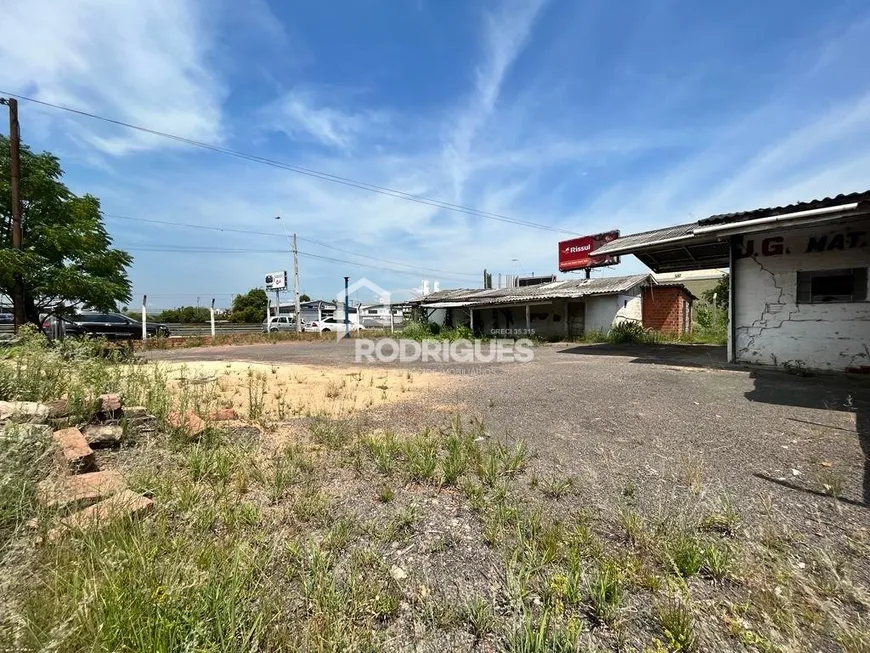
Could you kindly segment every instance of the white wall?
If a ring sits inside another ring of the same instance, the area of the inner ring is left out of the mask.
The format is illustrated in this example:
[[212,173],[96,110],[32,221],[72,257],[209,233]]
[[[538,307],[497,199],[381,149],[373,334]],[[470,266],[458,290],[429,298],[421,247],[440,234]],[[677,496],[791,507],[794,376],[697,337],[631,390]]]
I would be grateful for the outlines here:
[[630,294],[618,295],[594,296],[586,299],[585,332],[598,331],[608,332],[611,327],[620,322],[628,320],[642,321],[642,305],[640,292],[639,288]]
[[[870,267],[870,219],[848,224],[745,236],[742,256],[735,259],[733,301],[736,332],[735,352],[737,361],[772,365],[796,364],[815,369],[839,370],[870,364],[870,302],[809,304],[796,302],[797,271]],[[811,236],[818,239],[826,235],[827,251],[807,251]],[[750,247],[754,255],[745,256]],[[846,236],[841,240],[835,238],[840,234]]]

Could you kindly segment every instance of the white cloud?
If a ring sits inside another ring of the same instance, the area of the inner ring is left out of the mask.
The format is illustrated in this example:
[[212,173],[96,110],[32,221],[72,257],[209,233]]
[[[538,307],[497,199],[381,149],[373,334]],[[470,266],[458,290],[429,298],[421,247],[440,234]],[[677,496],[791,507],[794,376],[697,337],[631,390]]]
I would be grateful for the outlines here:
[[331,106],[314,88],[300,86],[286,93],[265,109],[266,123],[270,129],[282,132],[294,139],[303,140],[313,140],[321,144],[341,149],[348,149],[361,137],[371,138],[383,133],[384,128],[389,124],[390,118],[386,112],[366,109],[355,111],[346,111],[336,106]]
[[[207,26],[195,10],[195,0],[137,0],[133,2],[107,2],[99,0],[46,0],[39,2],[6,2],[0,28],[0,68],[3,72],[5,90],[142,125],[194,139],[213,143],[222,140],[221,106],[223,88],[207,67],[209,42]],[[82,128],[81,138],[112,156],[169,145],[172,141],[91,122]]]

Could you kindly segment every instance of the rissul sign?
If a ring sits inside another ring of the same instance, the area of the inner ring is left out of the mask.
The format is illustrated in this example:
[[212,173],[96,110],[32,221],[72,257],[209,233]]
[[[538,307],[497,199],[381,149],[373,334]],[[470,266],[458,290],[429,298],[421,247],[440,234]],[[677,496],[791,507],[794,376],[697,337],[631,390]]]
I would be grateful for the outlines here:
[[559,242],[559,271],[563,272],[617,264],[620,257],[607,255],[595,256],[594,251],[605,244],[615,240],[620,235],[617,230],[600,234],[587,236]]

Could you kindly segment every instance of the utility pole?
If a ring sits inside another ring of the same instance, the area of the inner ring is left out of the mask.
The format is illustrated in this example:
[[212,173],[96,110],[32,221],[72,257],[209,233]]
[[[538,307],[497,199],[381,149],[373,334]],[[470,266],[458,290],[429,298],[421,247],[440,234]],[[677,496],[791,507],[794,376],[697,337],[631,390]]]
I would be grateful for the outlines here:
[[300,301],[299,282],[298,259],[298,254],[296,233],[294,231],[292,240],[294,260],[294,283],[295,305],[295,325],[297,334],[301,332],[301,310]]
[[344,306],[344,310],[345,338],[349,338],[349,304],[348,289],[349,277],[344,275],[345,291]]
[[[0,104],[8,105],[10,126],[9,132],[10,148],[10,185],[12,209],[12,248],[20,250],[22,246],[22,226],[20,184],[20,131],[18,117],[18,101],[14,98],[0,98]],[[23,287],[20,275],[15,275],[12,293],[14,320],[15,331],[26,322],[24,306]]]

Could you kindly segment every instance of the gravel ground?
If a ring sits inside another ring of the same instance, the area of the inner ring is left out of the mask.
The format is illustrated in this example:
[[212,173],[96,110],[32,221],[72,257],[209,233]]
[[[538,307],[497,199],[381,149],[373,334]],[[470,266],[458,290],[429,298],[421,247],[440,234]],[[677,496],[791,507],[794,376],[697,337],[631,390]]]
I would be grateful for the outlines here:
[[[427,402],[395,405],[368,416],[375,422],[412,428],[443,421],[445,405],[454,406],[464,414],[483,418],[491,435],[509,440],[525,438],[536,455],[540,472],[573,477],[576,484],[607,501],[607,495],[634,485],[658,491],[682,481],[745,498],[761,494],[813,522],[835,509],[840,521],[870,524],[870,466],[870,386],[865,379],[831,375],[802,377],[775,371],[744,368],[726,365],[724,348],[707,346],[616,347],[597,345],[553,345],[536,347],[534,360],[527,363],[413,363],[404,365],[438,371],[456,378]],[[155,351],[144,354],[147,359],[176,361],[223,360],[339,366],[353,363],[353,343],[330,341]],[[834,504],[827,495],[825,485],[833,486],[841,500]]]
[[[371,426],[407,431],[444,424],[451,412],[458,412],[466,422],[483,421],[488,436],[511,444],[522,438],[533,455],[517,491],[557,520],[584,512],[597,515],[613,529],[610,538],[618,541],[619,512],[627,501],[649,519],[664,512],[687,514],[725,500],[739,512],[745,547],[772,547],[778,537],[789,542],[779,562],[786,569],[803,569],[804,560],[840,560],[848,569],[849,584],[859,596],[866,596],[870,583],[870,561],[866,556],[870,513],[870,385],[865,378],[830,375],[805,376],[727,365],[722,347],[672,345],[631,347],[559,345],[537,346],[531,363],[412,364],[449,374],[452,380],[433,390],[425,399],[385,405],[360,416]],[[339,366],[353,363],[352,343],[327,342],[212,348],[151,352],[146,357],[155,360],[223,360]],[[427,578],[440,575],[436,568],[452,560],[453,576],[470,586],[492,577],[496,565],[475,546],[460,546],[444,561],[417,548],[398,558]],[[426,510],[429,531],[444,531],[460,515],[448,496],[432,495],[438,510]],[[693,590],[712,625],[730,590],[696,582]],[[731,650],[733,640],[716,640],[721,629],[709,627],[706,642],[717,650]],[[357,507],[368,515],[372,504],[369,498]],[[830,650],[826,644],[812,643],[812,650]],[[649,607],[639,603],[628,607],[641,612]],[[473,528],[473,522],[460,517],[463,527]],[[861,614],[864,598],[854,605]],[[363,487],[350,494],[365,496]],[[546,488],[563,487],[557,494]],[[799,646],[782,650],[810,650]]]

